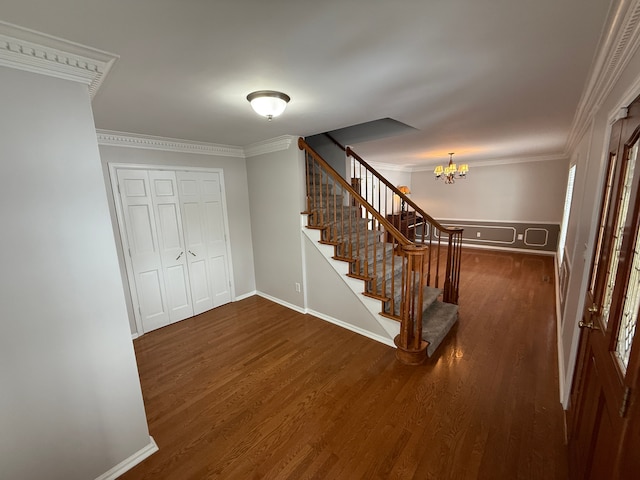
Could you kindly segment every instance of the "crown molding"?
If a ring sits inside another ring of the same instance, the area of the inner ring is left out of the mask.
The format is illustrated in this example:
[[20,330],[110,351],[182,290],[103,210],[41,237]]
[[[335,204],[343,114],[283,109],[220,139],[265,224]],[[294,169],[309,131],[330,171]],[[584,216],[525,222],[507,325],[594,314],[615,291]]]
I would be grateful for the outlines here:
[[[466,162],[463,163],[468,163],[470,170],[474,168],[481,167],[505,165],[552,161],[568,161],[569,158],[566,154],[563,153],[559,154],[553,154],[528,157],[520,157],[501,159]],[[435,163],[428,165],[418,166],[413,168],[413,172],[420,172],[427,171],[432,172],[435,166],[439,164],[445,165],[448,162],[441,162],[439,163]]]
[[289,149],[294,140],[297,142],[297,137],[286,135],[263,141],[254,143],[244,147],[244,156],[247,158],[260,155]]
[[603,32],[593,64],[574,118],[573,124],[567,142],[566,151],[571,153],[586,132],[593,117],[599,110],[607,96],[612,90],[633,55],[640,45],[640,0],[615,0],[612,4],[608,18],[608,22]]
[[379,162],[371,162],[370,165],[377,170],[397,171],[402,172],[411,173],[414,168],[412,165],[405,165],[391,164]]
[[82,83],[88,86],[91,99],[95,96],[104,79],[118,56],[113,54],[81,45],[11,24],[0,21],[0,65],[12,68],[50,76]]
[[234,146],[190,141],[154,136],[104,130],[96,130],[99,145],[146,149],[172,152],[187,153],[242,158],[246,158],[242,147]]

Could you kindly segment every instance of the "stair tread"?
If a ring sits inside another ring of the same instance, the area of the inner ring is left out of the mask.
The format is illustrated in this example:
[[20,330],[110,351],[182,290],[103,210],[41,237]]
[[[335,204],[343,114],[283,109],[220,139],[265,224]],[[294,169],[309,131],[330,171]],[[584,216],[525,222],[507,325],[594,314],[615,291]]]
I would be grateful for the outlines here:
[[[365,262],[361,262],[360,267],[360,274],[364,275],[366,269],[369,276],[373,277],[375,272],[377,276],[377,284],[381,284],[384,277],[388,280],[388,279],[402,271],[403,264],[407,261],[403,261],[402,257],[397,256],[394,258],[390,255],[386,257],[382,257]],[[369,255],[373,255],[372,251]]]
[[427,355],[431,356],[437,348],[458,319],[458,305],[438,301],[434,301],[427,309],[423,311],[422,320],[423,323],[422,338],[429,343],[427,350]]
[[[422,311],[426,310],[429,306],[433,304],[442,293],[442,289],[437,288],[425,285],[423,289],[423,298]],[[394,284],[394,293],[393,297],[396,310],[395,315],[400,316],[399,308],[402,298],[402,283],[401,279],[397,279]],[[389,314],[389,306],[385,304],[384,310]],[[390,286],[391,282],[388,280],[386,284]]]

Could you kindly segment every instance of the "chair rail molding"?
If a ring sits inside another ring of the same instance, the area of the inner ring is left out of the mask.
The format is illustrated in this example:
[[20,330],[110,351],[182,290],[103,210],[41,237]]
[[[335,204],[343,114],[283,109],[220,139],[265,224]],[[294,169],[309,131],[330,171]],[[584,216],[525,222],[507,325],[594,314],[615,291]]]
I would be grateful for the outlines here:
[[4,66],[81,83],[88,86],[91,99],[95,96],[105,77],[119,56],[114,54],[65,40],[8,23],[0,21],[0,66]]

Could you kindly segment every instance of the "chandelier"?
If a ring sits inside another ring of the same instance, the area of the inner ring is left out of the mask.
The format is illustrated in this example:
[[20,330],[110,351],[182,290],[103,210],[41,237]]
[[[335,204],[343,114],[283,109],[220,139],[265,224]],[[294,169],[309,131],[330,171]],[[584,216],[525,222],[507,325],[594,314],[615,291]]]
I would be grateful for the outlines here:
[[446,184],[451,184],[455,183],[455,178],[465,178],[469,170],[468,164],[462,164],[458,167],[453,162],[452,157],[455,152],[449,152],[450,157],[448,165],[444,168],[441,164],[435,168],[434,173],[436,179],[443,179]]

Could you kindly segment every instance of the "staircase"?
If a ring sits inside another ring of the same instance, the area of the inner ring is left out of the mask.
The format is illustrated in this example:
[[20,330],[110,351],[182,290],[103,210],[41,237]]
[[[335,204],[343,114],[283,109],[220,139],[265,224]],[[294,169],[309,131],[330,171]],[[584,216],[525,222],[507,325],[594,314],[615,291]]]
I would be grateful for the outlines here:
[[[458,318],[457,298],[458,294],[461,229],[444,227],[418,208],[405,196],[375,172],[374,176],[381,182],[376,190],[379,196],[383,186],[390,191],[392,210],[384,216],[379,207],[381,202],[360,194],[356,189],[362,191],[360,177],[353,176],[351,186],[300,138],[299,147],[305,151],[307,178],[307,228],[320,230],[320,243],[334,246],[334,259],[349,263],[348,276],[363,281],[363,295],[379,300],[381,304],[380,315],[400,322],[400,334],[393,340],[398,348],[396,353],[399,360],[407,364],[419,364],[433,354]],[[414,227],[421,226],[420,232],[411,231],[414,241],[408,240],[406,230],[409,223]],[[404,197],[401,212],[394,211],[395,196]],[[358,168],[366,168],[369,178],[373,170],[357,156]]]

